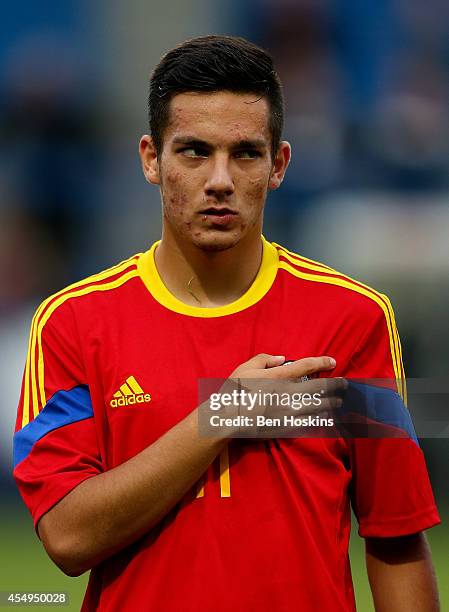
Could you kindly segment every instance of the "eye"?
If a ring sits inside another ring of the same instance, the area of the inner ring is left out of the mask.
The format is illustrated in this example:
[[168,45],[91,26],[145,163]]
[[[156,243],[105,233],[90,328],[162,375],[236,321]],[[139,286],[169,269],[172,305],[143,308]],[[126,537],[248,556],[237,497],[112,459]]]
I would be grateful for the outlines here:
[[208,154],[206,150],[200,147],[192,146],[190,147],[186,147],[180,150],[181,153],[187,157],[193,158],[202,157],[207,157]]
[[246,149],[248,150],[243,150],[235,152],[235,157],[239,159],[254,159],[261,156],[260,152],[256,150],[252,149]]

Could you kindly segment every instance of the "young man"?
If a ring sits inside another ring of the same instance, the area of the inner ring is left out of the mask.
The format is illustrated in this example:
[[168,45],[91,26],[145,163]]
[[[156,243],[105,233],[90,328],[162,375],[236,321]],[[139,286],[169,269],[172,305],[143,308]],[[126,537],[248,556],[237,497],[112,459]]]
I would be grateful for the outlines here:
[[281,140],[283,117],[282,89],[268,54],[243,39],[211,36],[188,41],[170,52],[159,63],[151,79],[149,103],[151,136],[141,138],[140,152],[145,179],[161,188],[163,216],[163,238],[148,251],[70,287],[43,302],[33,320],[15,438],[15,477],[47,552],[63,571],[74,576],[92,568],[83,610],[240,611],[306,610],[347,611],[355,609],[348,554],[351,501],[367,544],[367,567],[377,610],[437,611],[437,596],[429,552],[421,531],[439,522],[421,451],[409,438],[381,439],[306,438],[255,440],[198,435],[198,379],[203,378],[249,378],[291,380],[307,374],[398,379],[399,393],[404,391],[400,344],[388,298],[325,266],[294,254],[261,238],[263,213],[267,192],[280,186],[290,159],[290,144]]

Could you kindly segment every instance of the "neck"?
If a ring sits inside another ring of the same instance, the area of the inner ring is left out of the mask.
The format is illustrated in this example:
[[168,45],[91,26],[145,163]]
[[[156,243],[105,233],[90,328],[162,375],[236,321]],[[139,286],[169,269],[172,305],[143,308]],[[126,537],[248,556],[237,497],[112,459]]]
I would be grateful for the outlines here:
[[221,251],[205,251],[191,243],[187,244],[175,239],[168,233],[164,231],[162,239],[155,252],[155,262],[160,276],[167,289],[178,299],[186,304],[199,307],[214,307],[226,305],[240,298],[249,288],[255,279],[261,263],[262,255],[262,243],[260,233],[246,237],[231,248]]

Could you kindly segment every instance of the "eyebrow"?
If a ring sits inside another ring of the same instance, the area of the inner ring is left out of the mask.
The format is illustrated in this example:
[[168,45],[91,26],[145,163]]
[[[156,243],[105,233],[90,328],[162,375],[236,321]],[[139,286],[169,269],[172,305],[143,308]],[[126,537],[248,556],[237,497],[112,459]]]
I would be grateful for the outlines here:
[[237,144],[236,142],[235,148],[244,149],[259,148],[263,148],[268,146],[266,141],[262,139],[254,139],[252,140],[240,140]]
[[[177,136],[173,138],[172,144],[181,144],[200,147],[207,148],[212,148],[211,144],[205,141],[193,136]],[[231,149],[248,149],[267,148],[268,146],[265,140],[261,139],[251,139],[249,140],[241,140],[231,145]]]
[[174,144],[178,144],[193,145],[205,147],[210,147],[210,146],[207,142],[197,138],[193,136],[176,136],[178,137],[174,137],[172,143]]

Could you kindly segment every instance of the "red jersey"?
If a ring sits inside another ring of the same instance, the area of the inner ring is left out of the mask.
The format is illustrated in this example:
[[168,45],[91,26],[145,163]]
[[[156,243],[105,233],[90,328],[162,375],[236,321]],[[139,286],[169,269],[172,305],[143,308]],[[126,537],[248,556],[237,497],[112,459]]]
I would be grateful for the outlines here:
[[[313,262],[263,240],[263,256],[260,270],[248,291],[234,303],[216,308],[193,307],[180,302],[165,288],[154,263],[155,244],[149,251],[73,285],[44,301],[33,319],[15,436],[15,479],[35,522],[81,481],[118,466],[155,441],[197,406],[199,378],[226,378],[240,364],[258,353],[281,354],[290,359],[330,354],[338,361],[333,376],[397,379],[400,393],[405,392],[400,343],[388,298],[320,263]],[[355,607],[348,552],[351,502],[357,517],[361,537],[401,536],[436,525],[439,521],[421,449],[410,439],[296,438],[292,439],[232,440],[193,489],[145,536],[92,569],[82,610],[241,611],[286,611],[301,610],[352,611]]]

